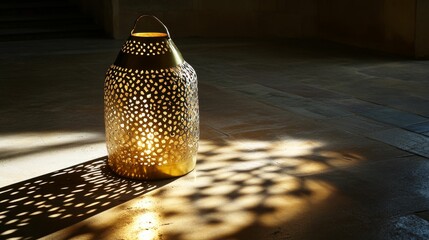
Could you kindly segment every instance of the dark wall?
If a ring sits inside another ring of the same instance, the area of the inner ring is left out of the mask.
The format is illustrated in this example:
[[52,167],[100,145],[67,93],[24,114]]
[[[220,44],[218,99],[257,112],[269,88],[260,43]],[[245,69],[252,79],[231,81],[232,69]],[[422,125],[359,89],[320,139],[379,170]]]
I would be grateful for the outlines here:
[[415,56],[419,58],[429,58],[429,1],[427,0],[417,0],[416,3],[416,31]]
[[91,13],[113,38],[126,38],[129,34],[135,20],[140,14],[149,14],[158,16],[168,27],[173,37],[187,37],[191,36],[208,37],[256,37],[271,38],[275,37],[302,38],[320,38],[360,47],[373,49],[406,56],[429,57],[429,0],[279,0],[84,0],[80,0],[83,7],[87,12]]
[[113,37],[115,30],[113,14],[114,10],[115,12],[114,0],[71,0],[78,3],[81,7],[84,13],[88,15],[92,16],[96,23],[104,29],[106,33],[107,33]]
[[216,0],[214,1],[206,0],[121,0],[118,9],[117,15],[115,21],[119,23],[118,31],[115,32],[115,37],[119,38],[123,38],[127,36],[134,20],[141,14],[150,14],[158,16],[169,28],[172,34],[177,37],[200,36],[204,37],[208,36],[225,37],[237,36],[250,37],[262,37],[266,36],[275,37],[291,37],[314,36],[315,31],[316,7],[315,0],[286,1],[274,0]]
[[319,0],[318,18],[318,34],[321,38],[362,47],[382,50],[388,52],[392,52],[400,54],[407,55],[414,52],[415,36],[415,12],[416,6],[414,0],[350,0],[346,1],[342,0]]

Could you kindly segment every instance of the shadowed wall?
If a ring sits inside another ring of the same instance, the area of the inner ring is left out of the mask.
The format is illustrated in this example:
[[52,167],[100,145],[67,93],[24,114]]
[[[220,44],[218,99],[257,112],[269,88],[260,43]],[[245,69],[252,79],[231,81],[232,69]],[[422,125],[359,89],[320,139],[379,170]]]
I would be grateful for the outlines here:
[[318,32],[320,37],[338,42],[377,49],[405,54],[413,52],[415,31],[414,27],[415,15],[415,2],[407,0],[391,0],[385,1],[363,0],[351,0],[347,1],[339,0],[321,0],[319,6],[318,18],[319,26]]
[[[97,19],[114,38],[126,38],[135,19],[142,14],[149,14],[156,15],[169,27],[171,32],[175,37],[212,36],[221,37],[242,36],[246,37],[268,36],[294,37],[311,36],[315,33],[316,0],[289,1],[267,0],[238,0],[234,1],[220,0],[216,1],[196,0],[139,0],[94,0],[90,1],[80,1],[83,8]],[[109,11],[110,19],[99,13],[101,11]]]
[[234,1],[220,0],[214,1],[194,0],[92,0],[80,2],[85,11],[95,17],[97,22],[114,38],[126,38],[129,33],[135,19],[142,14],[150,14],[158,16],[169,28],[173,37],[250,37],[273,38],[277,37],[296,38],[319,38],[359,47],[372,49],[400,55],[415,57],[429,57],[429,16],[425,13],[429,12],[429,3],[425,0],[304,0],[300,1],[286,0],[238,0]]

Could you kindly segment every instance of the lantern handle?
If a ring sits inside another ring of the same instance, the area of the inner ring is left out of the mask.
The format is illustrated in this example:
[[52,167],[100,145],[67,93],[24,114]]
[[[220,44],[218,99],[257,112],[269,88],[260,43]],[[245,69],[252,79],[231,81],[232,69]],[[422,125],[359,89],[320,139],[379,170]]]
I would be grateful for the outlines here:
[[139,20],[146,17],[150,17],[154,19],[159,23],[162,25],[165,30],[166,35],[167,33],[168,38],[170,38],[170,34],[168,30],[168,29],[163,22],[156,17],[152,15],[140,15],[136,20],[134,24],[133,29],[131,31],[131,35],[133,34]]

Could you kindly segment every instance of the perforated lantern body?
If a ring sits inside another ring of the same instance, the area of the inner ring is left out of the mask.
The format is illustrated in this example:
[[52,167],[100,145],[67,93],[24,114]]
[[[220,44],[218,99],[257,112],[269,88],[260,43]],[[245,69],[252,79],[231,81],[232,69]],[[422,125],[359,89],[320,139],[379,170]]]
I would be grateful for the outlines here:
[[197,78],[195,71],[189,64],[185,62],[177,48],[167,34],[152,34],[131,35],[122,48],[114,64],[108,69],[105,80],[105,89],[104,93],[106,138],[108,154],[108,164],[113,171],[124,177],[140,179],[155,179],[172,177],[186,174],[195,167],[199,135],[199,120]]

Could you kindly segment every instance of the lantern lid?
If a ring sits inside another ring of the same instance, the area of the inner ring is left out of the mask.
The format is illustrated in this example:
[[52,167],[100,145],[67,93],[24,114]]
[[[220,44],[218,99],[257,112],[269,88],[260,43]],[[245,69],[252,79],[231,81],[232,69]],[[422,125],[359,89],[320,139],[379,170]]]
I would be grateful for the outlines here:
[[[148,15],[142,15],[136,19],[134,26],[130,33],[129,37],[122,47],[115,62],[115,65],[130,69],[143,70],[169,68],[182,64],[184,60],[181,54],[170,37],[170,34],[167,28],[159,19],[154,16]],[[150,21],[139,21],[143,19],[151,19],[153,24],[150,27],[146,26],[143,30],[141,22],[146,23]],[[160,27],[162,28],[160,32]]]

